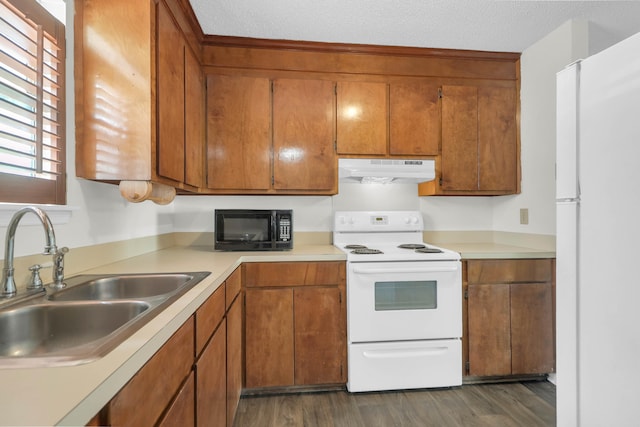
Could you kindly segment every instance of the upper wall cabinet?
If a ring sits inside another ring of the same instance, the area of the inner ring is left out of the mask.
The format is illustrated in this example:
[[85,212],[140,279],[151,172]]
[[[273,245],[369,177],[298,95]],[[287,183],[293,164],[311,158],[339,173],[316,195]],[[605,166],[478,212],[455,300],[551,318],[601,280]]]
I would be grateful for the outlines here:
[[185,190],[193,190],[203,185],[204,143],[204,83],[198,57],[200,45],[196,43],[185,13],[176,0],[147,1],[112,0],[108,1],[76,0],[75,40],[76,116],[76,166],[77,176],[89,179],[108,181],[150,181]]
[[277,79],[273,83],[273,152],[274,158],[273,187],[277,191],[312,192],[322,194],[337,194],[337,158],[334,147],[335,135],[335,86],[333,82],[320,80]]
[[318,80],[284,79],[271,80],[267,78],[246,76],[231,76],[210,74],[207,78],[207,151],[208,167],[207,186],[210,191],[216,193],[259,194],[337,194],[337,159],[334,148],[335,134],[335,88],[333,82]]
[[355,82],[344,81],[337,83],[336,93],[337,101],[337,151],[339,155],[378,155],[383,156],[388,153],[388,87],[387,83]]
[[420,194],[465,195],[492,195],[513,194],[519,192],[519,149],[516,117],[517,113],[517,92],[514,86],[446,86],[442,87],[442,146],[439,167],[439,177],[436,181],[419,185]]
[[390,112],[390,142],[389,151],[390,155],[407,156],[434,156],[438,154],[440,145],[440,106],[439,97],[440,89],[438,85],[420,82],[409,82],[405,83],[390,83],[390,94],[389,98]]
[[354,156],[435,156],[439,154],[440,138],[440,119],[439,86],[421,82],[390,83],[338,81],[337,86],[337,150],[339,155]]
[[209,74],[207,80],[207,187],[212,190],[235,192],[249,191],[266,192],[271,188],[271,92],[269,79],[249,77],[217,75]]
[[[335,178],[335,153],[342,157],[434,158],[436,162],[436,181],[419,185],[419,195],[495,195],[514,194],[520,191],[519,101],[520,55],[516,53],[459,51],[452,50],[265,40],[218,36],[204,36],[202,63],[206,73],[272,81],[270,130],[272,155],[262,148],[246,158],[253,164],[257,155],[270,159],[272,181],[257,188],[251,186],[248,165],[226,166],[221,155],[212,155],[212,145],[233,152],[245,151],[247,147],[266,143],[246,140],[255,137],[252,124],[238,117],[253,116],[254,105],[238,106],[221,91],[220,99],[211,101],[216,96],[209,91],[209,180],[209,187],[213,192],[319,194],[333,194],[330,188]],[[240,122],[235,126],[243,132],[219,140],[212,128],[212,101],[216,110],[223,111],[227,103],[242,108],[232,117],[215,119],[221,132],[226,132],[224,122]],[[218,176],[227,172],[240,174],[236,187],[253,190],[230,190]],[[335,92],[331,99],[329,82],[335,82]],[[264,167],[255,167],[255,173],[262,176]],[[335,148],[331,150],[332,131]],[[305,162],[309,169],[298,168]],[[264,184],[265,178],[254,178]],[[266,100],[258,104],[266,108]],[[252,90],[251,86],[237,90]]]

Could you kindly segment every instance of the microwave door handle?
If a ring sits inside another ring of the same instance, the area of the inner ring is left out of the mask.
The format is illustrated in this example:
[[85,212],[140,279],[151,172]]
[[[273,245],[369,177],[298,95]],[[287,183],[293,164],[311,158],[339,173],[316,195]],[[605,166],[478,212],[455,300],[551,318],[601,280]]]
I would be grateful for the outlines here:
[[458,265],[452,265],[454,266],[437,267],[427,268],[429,267],[417,268],[404,268],[400,269],[390,268],[368,268],[354,267],[353,272],[357,274],[377,274],[400,273],[427,273],[450,272],[454,272],[458,271]]

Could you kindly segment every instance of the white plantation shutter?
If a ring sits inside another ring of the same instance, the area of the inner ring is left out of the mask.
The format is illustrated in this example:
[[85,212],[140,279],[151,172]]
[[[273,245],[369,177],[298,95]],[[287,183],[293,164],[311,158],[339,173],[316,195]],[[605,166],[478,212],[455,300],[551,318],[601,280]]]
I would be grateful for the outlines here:
[[12,202],[66,204],[65,175],[65,111],[64,107],[65,49],[64,25],[59,22],[34,0],[0,0],[0,202]]

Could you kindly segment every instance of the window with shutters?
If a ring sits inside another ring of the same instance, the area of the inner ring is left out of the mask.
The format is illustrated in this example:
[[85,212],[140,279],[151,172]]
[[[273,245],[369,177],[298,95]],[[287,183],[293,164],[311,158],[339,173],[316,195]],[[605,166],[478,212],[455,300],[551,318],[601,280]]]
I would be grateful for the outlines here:
[[66,204],[65,159],[65,27],[35,0],[0,0],[0,202],[58,204]]

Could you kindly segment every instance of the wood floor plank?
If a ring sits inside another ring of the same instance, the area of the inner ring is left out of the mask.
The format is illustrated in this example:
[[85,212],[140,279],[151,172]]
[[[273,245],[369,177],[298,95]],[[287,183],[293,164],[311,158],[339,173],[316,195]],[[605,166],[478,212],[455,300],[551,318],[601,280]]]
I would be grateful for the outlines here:
[[302,407],[303,417],[303,425],[335,427],[336,425],[331,408],[330,398],[328,393],[308,393],[310,394],[301,395],[299,400]]
[[374,393],[350,393],[342,391],[265,396],[242,396],[233,427],[279,427],[283,426],[310,427],[414,427],[514,427],[555,426],[555,386],[545,381],[537,384],[521,383],[477,384],[445,389],[395,391]]
[[[524,425],[533,427],[538,426],[542,427],[555,424],[555,414],[551,421],[544,410],[550,406],[548,404],[528,391],[523,385],[516,385],[496,384],[484,390],[487,396],[490,398],[503,409],[505,414],[509,415],[513,419]],[[553,424],[549,424],[552,420]]]
[[335,426],[367,427],[360,415],[357,404],[357,398],[353,395],[345,391],[338,391],[340,392],[328,393],[329,397],[329,404],[331,408]]
[[528,381],[521,384],[527,388],[550,405],[555,407],[556,397],[556,389],[554,384],[550,382],[546,381]]

